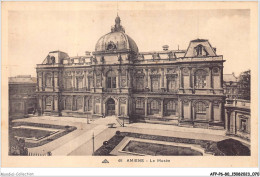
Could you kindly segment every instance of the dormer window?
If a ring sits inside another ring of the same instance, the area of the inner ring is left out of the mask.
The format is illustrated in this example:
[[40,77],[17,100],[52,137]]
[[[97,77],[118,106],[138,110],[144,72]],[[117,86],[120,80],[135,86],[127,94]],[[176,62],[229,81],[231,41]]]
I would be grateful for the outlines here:
[[195,50],[196,56],[207,56],[208,54],[208,53],[203,45],[200,44],[198,45],[194,48]]

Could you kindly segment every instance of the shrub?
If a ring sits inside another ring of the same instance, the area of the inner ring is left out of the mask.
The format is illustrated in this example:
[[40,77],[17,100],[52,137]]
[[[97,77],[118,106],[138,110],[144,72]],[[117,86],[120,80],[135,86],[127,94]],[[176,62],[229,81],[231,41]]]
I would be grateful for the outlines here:
[[116,135],[120,135],[121,132],[120,131],[116,131]]

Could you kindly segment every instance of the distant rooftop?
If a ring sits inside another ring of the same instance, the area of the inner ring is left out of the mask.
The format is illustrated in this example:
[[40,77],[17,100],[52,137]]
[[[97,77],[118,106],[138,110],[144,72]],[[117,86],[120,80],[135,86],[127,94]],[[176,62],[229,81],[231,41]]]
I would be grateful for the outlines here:
[[37,78],[35,77],[31,77],[31,75],[20,75],[13,77],[9,77],[9,84],[35,84],[37,82]]
[[232,81],[233,82],[237,82],[238,80],[238,79],[234,74],[234,73],[230,74],[223,74],[223,78],[224,82],[228,82]]

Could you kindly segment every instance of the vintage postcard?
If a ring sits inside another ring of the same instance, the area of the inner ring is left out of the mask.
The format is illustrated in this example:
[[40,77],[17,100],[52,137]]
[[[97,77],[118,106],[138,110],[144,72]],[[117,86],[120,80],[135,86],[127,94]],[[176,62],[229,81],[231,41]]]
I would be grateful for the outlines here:
[[2,2],[2,78],[1,139],[2,149],[2,167],[258,167],[258,145],[258,47],[258,16],[257,2]]

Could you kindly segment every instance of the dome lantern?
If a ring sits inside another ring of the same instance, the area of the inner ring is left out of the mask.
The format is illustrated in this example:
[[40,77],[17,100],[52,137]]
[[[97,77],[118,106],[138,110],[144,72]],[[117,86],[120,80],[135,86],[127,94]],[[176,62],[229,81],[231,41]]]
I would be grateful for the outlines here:
[[121,20],[119,16],[117,14],[117,16],[115,19],[115,25],[112,26],[111,31],[110,33],[104,35],[97,41],[94,54],[95,53],[101,53],[106,52],[104,53],[120,51],[121,52],[130,52],[136,54],[138,53],[138,48],[134,40],[127,35],[122,25],[121,24]]

